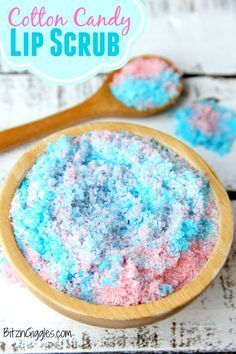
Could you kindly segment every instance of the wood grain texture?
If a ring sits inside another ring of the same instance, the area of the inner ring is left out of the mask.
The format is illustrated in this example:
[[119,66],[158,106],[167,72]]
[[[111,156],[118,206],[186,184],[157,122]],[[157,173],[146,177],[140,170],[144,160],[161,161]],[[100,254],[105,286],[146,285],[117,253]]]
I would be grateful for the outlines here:
[[[80,322],[102,327],[117,328],[128,328],[153,323],[169,317],[191,302],[209,286],[224,264],[230,250],[233,234],[233,220],[231,206],[226,192],[216,176],[200,156],[188,147],[170,136],[152,129],[143,126],[124,123],[93,123],[64,130],[44,139],[25,153],[12,169],[3,186],[0,196],[0,208],[2,212],[0,216],[0,239],[2,248],[9,262],[21,279],[35,295],[52,308],[65,315]],[[27,172],[33,165],[38,157],[44,152],[48,144],[63,135],[78,136],[94,130],[128,131],[143,136],[149,136],[161,144],[170,148],[180,156],[187,160],[193,167],[206,174],[215,197],[219,212],[219,234],[216,245],[208,262],[195,279],[176,292],[151,304],[126,307],[115,307],[90,304],[64,294],[51,287],[34,272],[21,253],[15,241],[10,219],[11,202],[16,190]]]

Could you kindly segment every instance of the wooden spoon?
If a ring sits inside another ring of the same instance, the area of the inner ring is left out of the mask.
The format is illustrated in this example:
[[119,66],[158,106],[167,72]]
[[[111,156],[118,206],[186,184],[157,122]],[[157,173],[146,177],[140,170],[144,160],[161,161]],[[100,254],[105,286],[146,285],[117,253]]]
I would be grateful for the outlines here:
[[177,72],[181,75],[180,82],[178,88],[178,94],[165,105],[146,110],[138,110],[127,106],[118,101],[112,94],[110,88],[110,84],[113,80],[113,76],[118,73],[121,69],[110,73],[103,85],[94,95],[81,104],[73,107],[69,109],[31,123],[26,124],[0,132],[0,152],[4,151],[37,138],[44,136],[56,131],[90,119],[105,117],[121,117],[134,118],[151,116],[161,112],[174,104],[182,93],[183,87],[183,82],[182,75],[178,68],[176,68],[174,64],[167,59],[157,56],[149,56],[147,55],[142,58],[158,58],[163,60]]

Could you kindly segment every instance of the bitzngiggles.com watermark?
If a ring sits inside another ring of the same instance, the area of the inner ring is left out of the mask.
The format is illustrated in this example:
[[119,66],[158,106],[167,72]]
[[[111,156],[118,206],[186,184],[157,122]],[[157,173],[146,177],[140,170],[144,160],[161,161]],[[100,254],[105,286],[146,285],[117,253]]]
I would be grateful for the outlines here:
[[16,339],[18,338],[22,339],[23,338],[28,338],[33,339],[36,341],[42,341],[46,339],[63,339],[72,338],[73,336],[71,330],[50,330],[45,328],[38,330],[35,329],[31,327],[28,328],[23,330],[22,329],[18,329],[6,327],[4,328],[3,329],[3,337],[6,338]]

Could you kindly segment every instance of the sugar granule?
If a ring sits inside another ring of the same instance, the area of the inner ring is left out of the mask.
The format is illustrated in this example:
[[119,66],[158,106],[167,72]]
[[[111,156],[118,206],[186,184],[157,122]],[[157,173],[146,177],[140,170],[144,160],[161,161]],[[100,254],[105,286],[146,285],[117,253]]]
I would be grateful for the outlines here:
[[156,108],[168,104],[173,99],[177,97],[179,93],[179,87],[181,76],[173,67],[161,58],[138,58],[129,62],[121,71],[114,75],[113,81],[111,83],[110,88],[113,96],[127,106],[132,107],[138,110],[144,110],[152,108]]
[[194,146],[202,146],[216,153],[221,156],[229,153],[236,139],[236,112],[224,107],[214,100],[210,99],[203,99],[189,106],[187,106],[176,111],[175,116],[177,120],[176,133],[184,139]]
[[10,283],[13,284],[17,284],[22,286],[22,284],[21,282],[8,262],[5,257],[1,249],[0,250],[0,278],[1,276],[5,279]]
[[16,241],[24,256],[33,269],[49,284],[60,291],[89,302],[107,305],[131,305],[149,303],[175,291],[194,278],[206,263],[214,247],[218,232],[218,210],[207,179],[204,174],[196,170],[172,151],[148,137],[143,137],[126,132],[94,131],[79,137],[63,137],[48,145],[46,152],[40,156],[15,193],[11,209],[11,217]]

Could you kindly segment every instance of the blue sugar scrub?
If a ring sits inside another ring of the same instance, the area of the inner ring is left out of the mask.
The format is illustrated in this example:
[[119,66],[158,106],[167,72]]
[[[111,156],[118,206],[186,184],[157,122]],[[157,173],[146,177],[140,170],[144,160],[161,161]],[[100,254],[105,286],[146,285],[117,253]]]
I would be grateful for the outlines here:
[[187,141],[193,146],[202,146],[216,153],[221,156],[229,153],[236,139],[236,113],[222,106],[214,100],[207,100],[205,99],[193,104],[193,105],[182,108],[176,111],[175,118],[177,119],[176,134],[180,136]]
[[138,110],[143,110],[161,107],[168,104],[168,103],[179,96],[179,88],[181,77],[180,73],[176,71],[173,67],[165,61],[159,58],[137,58],[128,63],[122,70],[115,74],[110,87],[113,96],[127,106],[132,107]]
[[207,261],[214,247],[218,231],[218,210],[206,176],[191,167],[186,161],[148,137],[142,137],[126,132],[94,131],[79,137],[63,137],[48,145],[46,152],[39,157],[18,188],[12,201],[11,218],[16,241],[24,256],[38,275],[55,288],[65,293],[83,300],[104,305],[122,305],[126,306],[151,302],[167,295],[180,288],[196,276]]

